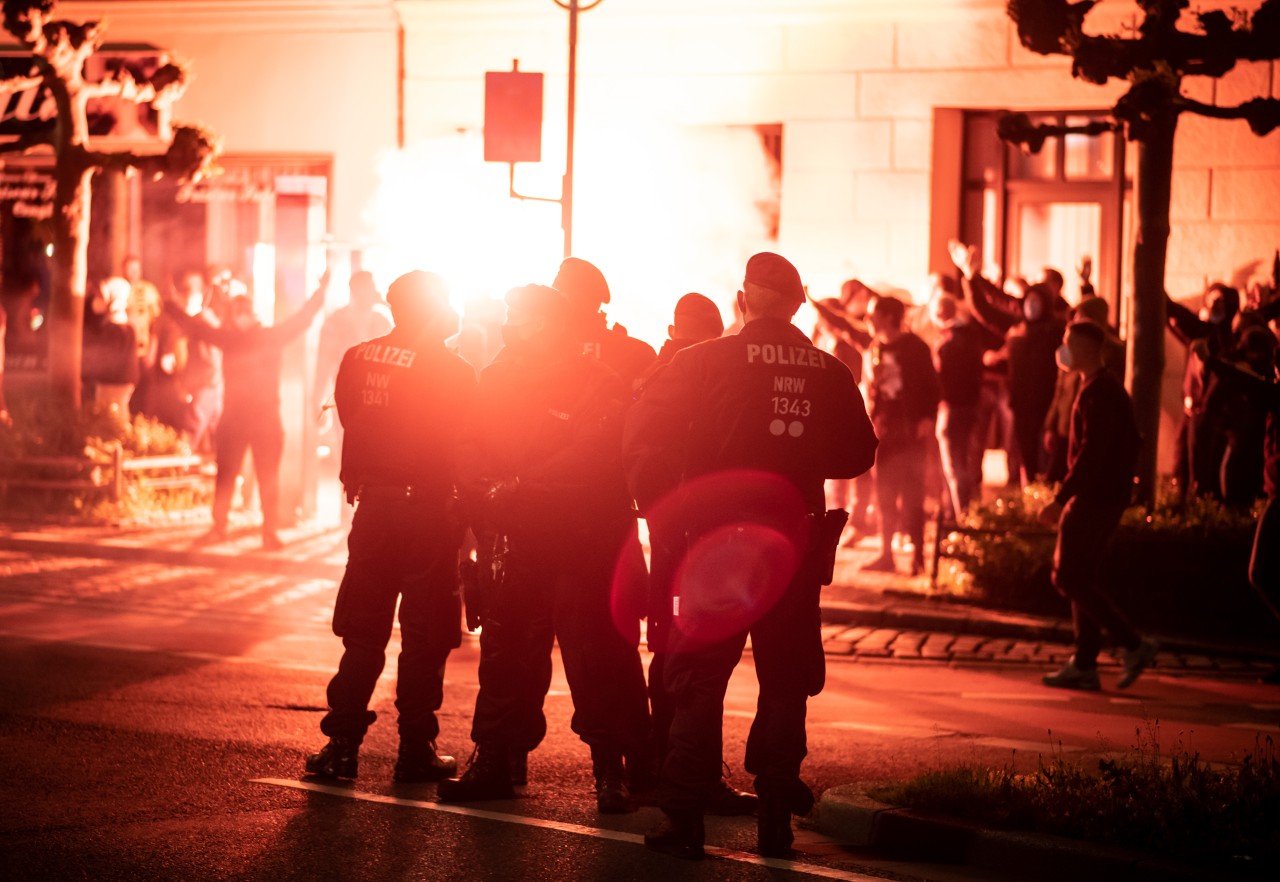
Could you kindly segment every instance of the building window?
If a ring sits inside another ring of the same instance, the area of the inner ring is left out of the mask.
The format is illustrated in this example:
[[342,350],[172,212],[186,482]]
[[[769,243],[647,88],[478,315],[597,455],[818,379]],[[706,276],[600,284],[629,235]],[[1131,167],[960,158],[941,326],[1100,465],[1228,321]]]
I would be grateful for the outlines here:
[[[1048,139],[1039,154],[1026,155],[1016,146],[1001,142],[995,133],[1002,111],[963,111],[963,149],[959,231],[961,240],[978,245],[985,271],[1005,279],[1023,277],[1037,281],[1046,266],[1060,269],[1066,280],[1065,295],[1074,304],[1080,297],[1079,267],[1086,257],[1093,265],[1091,280],[1097,293],[1111,303],[1113,322],[1123,316],[1118,309],[1130,270],[1122,259],[1129,236],[1126,228],[1131,187],[1126,171],[1125,143],[1111,131],[1098,136],[1071,135]],[[1029,114],[1033,123],[1080,125],[1109,117],[1107,112],[1045,112]]]

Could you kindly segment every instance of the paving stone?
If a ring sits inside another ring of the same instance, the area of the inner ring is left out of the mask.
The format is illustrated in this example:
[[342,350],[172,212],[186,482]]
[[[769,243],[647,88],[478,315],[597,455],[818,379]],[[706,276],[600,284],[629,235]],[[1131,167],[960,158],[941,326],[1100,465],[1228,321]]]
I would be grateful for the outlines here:
[[864,637],[855,644],[855,654],[859,656],[874,657],[888,657],[892,655],[889,646],[897,637],[900,632],[894,629],[876,629]]
[[889,648],[893,651],[894,657],[903,658],[919,658],[921,654],[921,648],[928,635],[920,632],[902,632],[893,642]]
[[930,659],[943,659],[951,657],[951,648],[956,639],[956,635],[947,633],[937,633],[929,635],[920,649],[921,656]]

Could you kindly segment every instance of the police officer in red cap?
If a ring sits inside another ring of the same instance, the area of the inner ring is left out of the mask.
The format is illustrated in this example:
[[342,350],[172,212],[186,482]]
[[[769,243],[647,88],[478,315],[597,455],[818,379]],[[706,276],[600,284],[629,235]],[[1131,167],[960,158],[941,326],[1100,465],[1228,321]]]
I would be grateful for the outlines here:
[[583,353],[603,362],[617,372],[630,389],[655,360],[656,354],[652,347],[640,340],[630,337],[625,328],[617,324],[609,326],[601,307],[610,302],[611,296],[605,277],[597,267],[589,262],[575,257],[568,257],[562,263],[552,286],[566,296],[571,310],[569,321],[571,332]]
[[636,645],[624,639],[611,618],[611,585],[617,556],[636,525],[619,458],[622,418],[628,395],[615,371],[580,352],[570,329],[570,307],[565,296],[553,288],[531,285],[508,292],[503,351],[481,375],[477,401],[464,427],[459,457],[460,484],[480,546],[487,595],[482,623],[479,693],[471,728],[476,754],[465,775],[440,784],[439,797],[448,802],[510,798],[524,781],[525,758],[545,737],[544,701],[552,676],[552,647],[557,638],[574,705],[572,728],[591,749],[598,809],[607,814],[636,810],[625,782],[624,757],[644,750],[649,727],[643,670]]
[[791,815],[809,812],[814,797],[799,775],[806,749],[805,720],[807,697],[818,694],[825,680],[820,628],[819,589],[827,581],[847,512],[825,512],[824,480],[855,477],[872,467],[877,441],[853,377],[843,363],[817,349],[791,321],[805,297],[798,271],[780,255],[765,253],[750,258],[738,302],[746,321],[741,333],[684,349],[649,382],[628,415],[623,448],[629,483],[642,511],[667,537],[683,531],[686,553],[674,585],[665,684],[677,703],[658,793],[665,821],[645,838],[649,848],[687,858],[701,857],[704,843],[702,814],[722,787],[720,766],[723,696],[749,634],[761,693],[744,760],[760,799],[758,827],[760,853],[773,857],[791,853]]
[[458,317],[449,304],[446,284],[436,275],[416,270],[395,280],[386,297],[396,324],[389,334],[349,349],[338,368],[335,396],[338,416],[345,430],[340,474],[348,499],[357,505],[349,538],[349,562],[335,604],[333,631],[343,639],[344,654],[328,689],[329,710],[320,725],[330,742],[304,764],[308,774],[346,780],[357,777],[359,745],[376,716],[367,705],[383,668],[398,601],[402,641],[396,691],[400,744],[394,775],[397,782],[438,781],[457,771],[453,758],[436,753],[445,661],[460,640],[460,602],[456,580],[462,529],[456,512],[454,462],[460,419],[477,387],[474,369],[446,349],[443,341],[457,331]]

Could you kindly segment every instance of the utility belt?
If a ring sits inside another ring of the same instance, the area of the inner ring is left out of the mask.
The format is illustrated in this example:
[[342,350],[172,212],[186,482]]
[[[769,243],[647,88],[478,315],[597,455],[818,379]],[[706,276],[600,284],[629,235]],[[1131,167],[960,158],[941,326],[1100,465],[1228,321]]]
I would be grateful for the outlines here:
[[423,485],[402,484],[365,483],[357,486],[353,489],[348,488],[346,492],[348,502],[354,504],[358,501],[387,500],[412,501],[446,501],[451,497],[436,487],[429,488]]

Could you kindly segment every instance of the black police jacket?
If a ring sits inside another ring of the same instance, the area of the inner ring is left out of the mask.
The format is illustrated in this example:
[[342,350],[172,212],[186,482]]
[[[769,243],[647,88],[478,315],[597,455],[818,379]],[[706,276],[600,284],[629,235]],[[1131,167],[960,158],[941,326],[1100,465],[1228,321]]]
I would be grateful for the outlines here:
[[453,493],[457,440],[462,420],[476,389],[475,370],[436,339],[417,338],[399,327],[387,335],[352,347],[344,356],[335,381],[335,399],[339,418],[344,428],[341,480],[350,493],[365,485],[412,487],[428,498],[446,498]]
[[685,480],[725,470],[758,470],[782,476],[796,486],[810,511],[821,511],[824,506],[823,482],[828,478],[854,478],[873,466],[877,441],[860,393],[847,366],[814,346],[804,334],[788,321],[761,318],[749,322],[739,334],[694,345],[677,353],[668,366],[654,374],[627,416],[623,448],[629,486],[643,513]]
[[629,336],[627,332],[618,325],[608,326],[604,315],[597,313],[574,329],[583,354],[602,362],[619,375],[629,391],[655,361],[657,356],[653,348],[643,341]]
[[569,536],[598,533],[604,527],[630,523],[632,516],[620,459],[622,419],[628,396],[620,377],[602,362],[569,349],[553,355],[518,354],[507,348],[482,372],[475,402],[465,422],[459,446],[459,485],[472,518],[482,520],[480,527],[511,533]]

